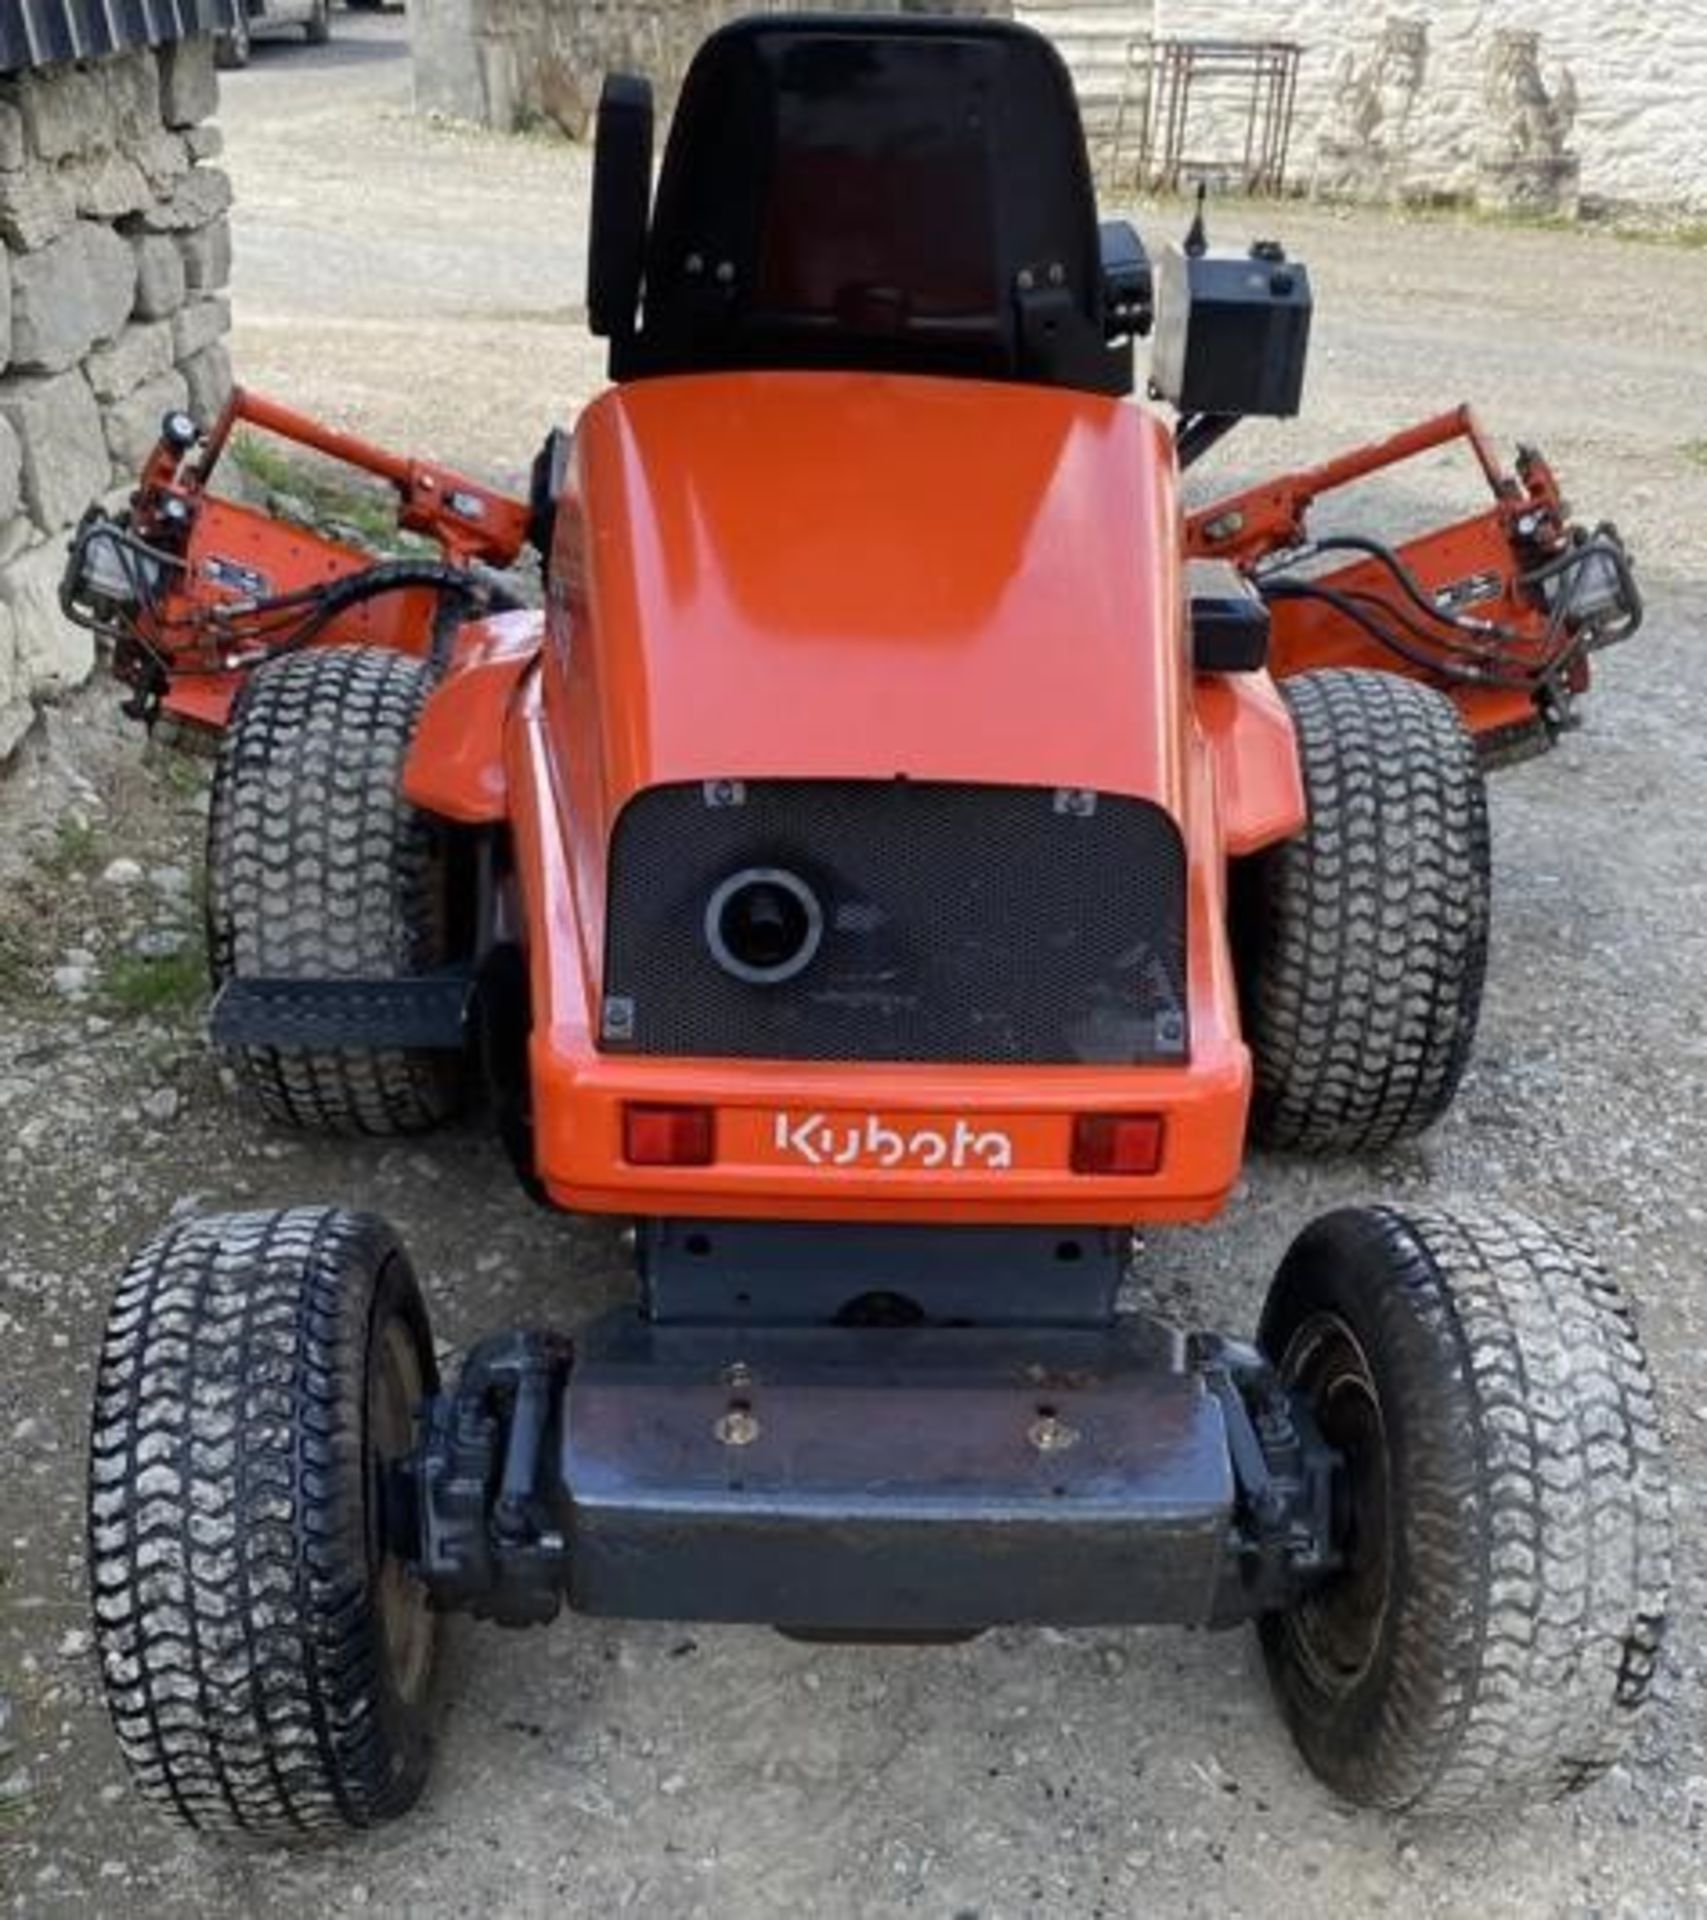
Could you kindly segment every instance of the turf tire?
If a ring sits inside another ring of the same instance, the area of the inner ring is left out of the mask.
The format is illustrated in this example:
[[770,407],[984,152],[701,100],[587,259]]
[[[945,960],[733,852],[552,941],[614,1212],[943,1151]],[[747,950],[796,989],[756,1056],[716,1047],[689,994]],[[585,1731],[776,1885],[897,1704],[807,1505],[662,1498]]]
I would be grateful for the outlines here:
[[409,1446],[408,1398],[437,1388],[425,1308],[405,1253],[382,1221],[337,1210],[299,1209],[205,1217],[169,1227],[130,1263],[112,1304],[94,1392],[88,1514],[89,1581],[106,1697],[124,1757],[140,1793],[191,1829],[280,1842],[377,1824],[401,1813],[417,1798],[429,1766],[434,1623],[423,1596],[380,1539],[378,1464]]
[[[223,740],[213,783],[208,845],[208,943],[214,986],[232,978],[385,978],[430,973],[448,958],[450,914],[447,852],[441,830],[404,800],[400,782],[410,739],[431,682],[427,667],[412,658],[382,649],[339,647],[304,651],[263,665],[249,676]],[[462,1063],[453,1055],[432,1051],[245,1047],[231,1055],[240,1076],[271,1118],[300,1128],[336,1134],[397,1135],[427,1131],[456,1112],[463,1088]]]
[[1474,1043],[1485,971],[1491,882],[1486,794],[1473,742],[1449,699],[1425,685],[1385,672],[1335,669],[1297,675],[1281,688],[1295,724],[1308,808],[1305,832],[1244,863],[1235,873],[1235,939],[1246,1033],[1255,1060],[1252,1137],[1263,1146],[1324,1154],[1367,1152],[1421,1131],[1443,1115],[1455,1095]]
[[1418,1212],[1353,1207],[1313,1222],[1289,1250],[1268,1296],[1259,1339],[1284,1376],[1315,1401],[1319,1422],[1349,1463],[1348,1567],[1298,1607],[1260,1623],[1263,1652],[1280,1705],[1307,1763],[1335,1791],[1355,1803],[1435,1815],[1556,1798],[1597,1778],[1621,1755],[1652,1688],[1666,1620],[1671,1551],[1669,1494],[1652,1385],[1631,1315],[1616,1286],[1585,1251],[1514,1211]]

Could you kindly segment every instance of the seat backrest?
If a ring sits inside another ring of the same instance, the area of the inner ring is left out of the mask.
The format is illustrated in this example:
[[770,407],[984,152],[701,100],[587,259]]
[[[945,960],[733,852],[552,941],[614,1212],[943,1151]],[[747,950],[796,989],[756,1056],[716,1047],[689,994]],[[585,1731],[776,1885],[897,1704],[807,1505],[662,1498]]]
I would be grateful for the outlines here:
[[[823,368],[946,373],[1122,393],[1132,386],[1131,342],[1108,344],[1095,202],[1077,105],[1066,70],[1048,40],[1024,28],[983,20],[757,16],[715,33],[696,55],[681,92],[646,238],[640,307],[594,315],[611,338],[613,378],[730,368]],[[609,166],[627,168],[632,203],[633,141],[611,140]],[[601,282],[601,237],[595,232],[592,281]]]

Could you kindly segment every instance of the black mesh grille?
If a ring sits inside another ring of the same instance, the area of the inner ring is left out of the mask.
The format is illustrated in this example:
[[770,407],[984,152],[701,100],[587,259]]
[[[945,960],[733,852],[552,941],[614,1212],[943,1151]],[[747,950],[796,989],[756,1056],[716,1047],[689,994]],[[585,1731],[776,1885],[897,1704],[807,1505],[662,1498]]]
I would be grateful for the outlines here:
[[[1040,789],[895,781],[718,782],[657,787],[637,795],[622,812],[612,842],[602,1043],[607,1050],[648,1054],[812,1060],[1134,1064],[1185,1058],[1185,861],[1178,829],[1164,809],[1134,798]],[[780,868],[803,879],[824,906],[823,940],[809,966],[781,985],[753,985],[732,977],[715,961],[706,937],[706,906],[722,881],[744,868]]]

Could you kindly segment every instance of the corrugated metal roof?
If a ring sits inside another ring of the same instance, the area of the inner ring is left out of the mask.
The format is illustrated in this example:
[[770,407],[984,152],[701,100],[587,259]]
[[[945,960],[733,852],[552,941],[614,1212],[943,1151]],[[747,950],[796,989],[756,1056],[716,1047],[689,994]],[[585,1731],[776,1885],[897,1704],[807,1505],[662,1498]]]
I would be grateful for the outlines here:
[[11,72],[55,62],[96,56],[131,47],[153,45],[232,26],[238,0],[0,0],[0,72]]

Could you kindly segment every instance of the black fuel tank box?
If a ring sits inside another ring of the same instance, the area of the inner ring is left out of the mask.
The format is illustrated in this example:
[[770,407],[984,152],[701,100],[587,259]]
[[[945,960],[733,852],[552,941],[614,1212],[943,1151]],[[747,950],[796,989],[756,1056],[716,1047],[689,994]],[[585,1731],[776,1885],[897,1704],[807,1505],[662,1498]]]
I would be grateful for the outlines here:
[[1165,249],[1159,263],[1151,379],[1153,390],[1184,414],[1285,417],[1299,412],[1312,309],[1308,272],[1273,243],[1259,241],[1246,256]]

